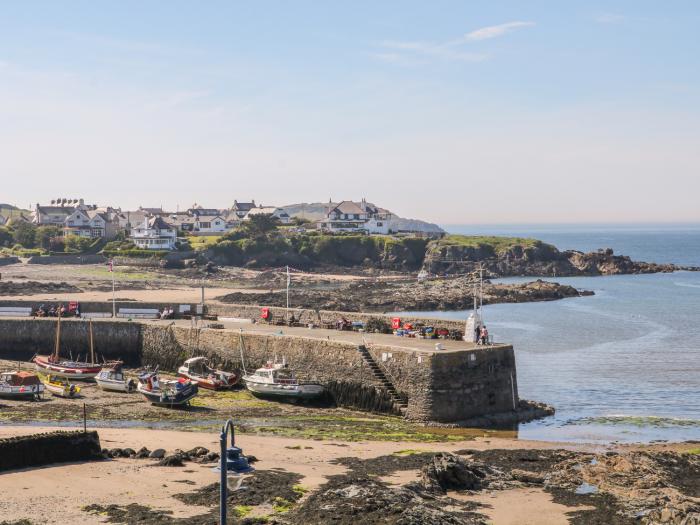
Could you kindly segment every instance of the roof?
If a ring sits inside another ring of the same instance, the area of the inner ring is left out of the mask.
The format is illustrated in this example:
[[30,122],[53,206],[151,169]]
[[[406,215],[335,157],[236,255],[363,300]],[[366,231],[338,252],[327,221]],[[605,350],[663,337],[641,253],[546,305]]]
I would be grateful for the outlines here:
[[330,211],[338,211],[343,214],[361,214],[366,213],[358,204],[352,201],[342,201]]
[[209,214],[203,215],[199,215],[197,216],[197,220],[201,221],[202,220],[213,220],[218,218],[219,219],[224,220],[224,217],[223,217],[217,213],[218,214],[214,214],[210,215]]
[[207,358],[203,356],[198,356],[200,357],[196,357],[190,358],[184,361],[184,364],[188,365],[196,362],[205,361],[205,362],[209,360]]
[[95,216],[99,216],[101,218],[106,222],[110,222],[105,212],[101,212],[94,210],[90,210],[86,212],[89,218],[91,219],[95,217]]
[[198,208],[193,208],[189,210],[193,215],[204,216],[218,216],[219,214],[219,210],[217,209],[207,209],[200,207],[196,207]]
[[40,381],[37,375],[33,373],[24,371],[20,371],[18,372],[6,372],[4,373],[10,376],[8,383],[14,386],[29,385],[33,385],[40,384]]
[[[279,211],[281,209],[277,207],[264,207],[260,206],[262,207],[257,207],[250,210],[248,214],[249,215],[258,215],[271,214],[275,213],[278,209]],[[283,210],[282,214],[287,214]]]
[[234,201],[234,204],[232,208],[238,211],[248,211],[256,207],[254,200],[253,201],[248,203],[244,202],[242,202]]
[[165,221],[162,217],[158,216],[159,217],[154,217],[149,220],[148,223],[149,228],[156,229],[172,229],[172,226]]
[[70,215],[76,211],[76,208],[69,206],[38,206],[37,209],[39,213],[46,214],[51,214],[55,215],[58,214],[62,214],[67,216]]

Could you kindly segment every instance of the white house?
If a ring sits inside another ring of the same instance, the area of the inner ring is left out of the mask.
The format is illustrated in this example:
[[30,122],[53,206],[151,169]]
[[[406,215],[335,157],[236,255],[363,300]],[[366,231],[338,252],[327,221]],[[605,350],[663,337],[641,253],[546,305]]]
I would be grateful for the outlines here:
[[227,221],[219,215],[196,215],[194,218],[194,232],[207,233],[221,233],[227,231]]
[[251,216],[260,215],[269,215],[276,218],[283,224],[288,224],[291,220],[290,216],[287,213],[283,208],[273,207],[269,206],[265,207],[261,205],[261,206],[250,209],[246,215],[244,220],[248,220]]
[[329,208],[325,218],[318,221],[317,227],[323,231],[332,232],[349,232],[379,234],[387,234],[392,232],[391,221],[393,216],[391,212],[367,203],[364,198],[358,203],[351,201],[343,201],[336,205],[329,203]]
[[236,217],[240,220],[244,219],[247,214],[251,209],[256,208],[256,205],[254,200],[248,203],[244,202],[239,202],[234,199],[234,203],[230,210]]
[[160,217],[153,217],[149,219],[145,219],[142,225],[132,228],[130,239],[137,248],[149,250],[174,250],[177,237],[177,230],[168,224]]

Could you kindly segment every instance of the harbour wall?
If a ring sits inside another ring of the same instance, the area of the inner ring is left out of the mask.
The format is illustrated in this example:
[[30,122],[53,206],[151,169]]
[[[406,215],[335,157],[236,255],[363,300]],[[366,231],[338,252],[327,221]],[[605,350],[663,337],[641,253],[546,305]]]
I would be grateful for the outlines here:
[[0,471],[59,463],[79,461],[90,461],[104,459],[102,455],[98,433],[94,431],[88,432],[75,431],[65,432],[54,432],[0,439]]
[[[302,381],[317,381],[327,386],[340,405],[385,411],[392,411],[388,396],[353,343],[310,336],[251,333],[209,328],[189,328],[161,323],[100,321],[92,323],[96,352],[107,359],[121,359],[130,366],[155,365],[172,372],[186,359],[195,355],[207,355],[218,366],[228,369],[244,369],[251,371],[274,359],[287,359]],[[408,404],[405,414],[408,418],[419,421],[458,422],[482,416],[513,412],[518,403],[517,384],[513,346],[503,345],[456,351],[425,351],[388,345],[375,344],[368,347],[370,354]],[[54,346],[56,321],[51,319],[0,319],[0,358],[28,360],[36,353],[50,353]],[[80,320],[63,320],[62,325],[61,349],[64,354],[85,355],[88,351],[88,322]],[[361,396],[353,395],[352,391],[365,393]]]

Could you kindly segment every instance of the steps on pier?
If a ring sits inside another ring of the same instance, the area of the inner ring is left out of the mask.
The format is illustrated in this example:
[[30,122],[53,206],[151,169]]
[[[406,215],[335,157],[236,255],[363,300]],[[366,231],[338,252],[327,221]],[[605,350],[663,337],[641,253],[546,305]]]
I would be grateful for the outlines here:
[[406,397],[400,394],[394,385],[364,345],[360,345],[357,349],[365,363],[372,373],[376,382],[389,393],[393,403],[403,415],[404,415],[408,406],[408,401]]

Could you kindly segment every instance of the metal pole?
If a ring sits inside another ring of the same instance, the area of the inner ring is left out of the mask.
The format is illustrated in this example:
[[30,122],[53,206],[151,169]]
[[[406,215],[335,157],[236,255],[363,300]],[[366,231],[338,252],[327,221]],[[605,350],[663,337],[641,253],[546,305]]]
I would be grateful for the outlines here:
[[220,436],[220,518],[219,525],[226,525],[227,519],[227,486],[226,443],[226,435],[228,428],[226,424],[222,429]]

